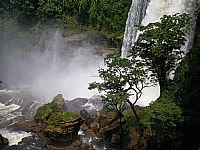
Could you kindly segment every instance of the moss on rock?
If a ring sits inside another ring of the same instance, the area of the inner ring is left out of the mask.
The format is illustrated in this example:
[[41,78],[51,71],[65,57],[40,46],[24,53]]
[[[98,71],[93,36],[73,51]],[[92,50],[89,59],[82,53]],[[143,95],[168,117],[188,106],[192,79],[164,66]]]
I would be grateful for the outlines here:
[[73,136],[77,135],[78,132],[80,128],[80,126],[82,122],[80,115],[70,112],[65,112],[64,109],[64,99],[63,99],[61,94],[60,94],[55,97],[54,98],[52,102],[39,107],[36,113],[35,118],[36,121],[41,123],[44,124],[43,132],[51,139],[54,140],[64,141],[68,141],[73,139]]

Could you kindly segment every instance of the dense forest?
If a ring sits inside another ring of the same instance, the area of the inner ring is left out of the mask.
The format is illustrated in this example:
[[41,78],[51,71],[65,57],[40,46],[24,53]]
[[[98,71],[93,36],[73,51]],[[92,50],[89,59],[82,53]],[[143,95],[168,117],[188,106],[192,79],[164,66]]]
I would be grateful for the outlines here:
[[[28,0],[24,1],[14,0],[1,0],[0,3],[0,35],[4,34],[1,31],[4,30],[5,22],[11,18],[23,27],[27,31],[34,29],[36,30],[41,28],[51,20],[55,21],[64,33],[66,29],[74,30],[77,32],[94,32],[109,41],[114,50],[107,55],[104,61],[105,67],[101,68],[98,72],[102,82],[95,82],[89,83],[89,90],[96,89],[105,94],[102,96],[103,108],[100,112],[100,122],[98,119],[99,130],[100,134],[111,148],[120,149],[140,150],[144,149],[155,150],[198,150],[200,143],[200,78],[200,5],[196,6],[195,16],[191,16],[187,14],[166,15],[162,17],[160,22],[151,23],[146,26],[139,26],[138,28],[141,32],[128,57],[129,58],[121,58],[120,51],[127,18],[132,1],[128,0],[47,0]],[[37,111],[35,121],[45,125],[44,134],[48,136],[53,136],[50,132],[59,126],[62,121],[71,118],[77,118],[80,116],[69,112],[64,112],[64,103],[60,101],[59,95],[50,103],[40,107]],[[143,89],[149,86],[154,86],[157,82],[160,86],[160,97],[155,101],[150,103],[149,106],[141,107],[136,105],[143,93]],[[192,33],[190,32],[194,32],[191,48],[184,54],[182,54],[181,48],[186,42],[185,36]],[[84,112],[80,113],[86,125],[84,126],[91,126],[95,119],[86,117],[88,114]],[[174,71],[174,79],[169,78],[171,71]],[[132,95],[135,95],[134,103],[129,100]],[[0,53],[3,48],[0,43]],[[137,57],[141,57],[138,61]],[[149,72],[152,72],[150,76]]]

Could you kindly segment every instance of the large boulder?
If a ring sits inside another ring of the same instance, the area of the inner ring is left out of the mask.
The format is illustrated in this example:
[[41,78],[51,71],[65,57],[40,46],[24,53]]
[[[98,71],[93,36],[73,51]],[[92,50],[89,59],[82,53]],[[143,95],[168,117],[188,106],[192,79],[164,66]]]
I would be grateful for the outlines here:
[[46,135],[51,139],[57,141],[72,141],[77,134],[78,136],[78,132],[82,123],[82,120],[79,115],[73,113],[67,112],[57,112],[53,114],[52,114],[48,120],[48,122],[44,130],[45,135]]
[[54,98],[52,101],[52,105],[53,103],[57,109],[63,110],[64,108],[64,97],[63,99],[62,94],[59,94],[55,97]]
[[79,130],[82,123],[82,119],[81,119],[80,115],[70,112],[68,112],[64,111],[64,99],[63,99],[61,94],[60,94],[55,97],[54,98],[51,103],[46,104],[38,108],[38,109],[34,118],[35,118],[36,122],[40,124],[43,128],[42,127],[42,131],[46,136],[55,141],[72,141],[76,135],[77,135]]
[[65,104],[68,112],[69,111],[74,113],[78,113],[77,114],[81,111],[79,110],[85,109],[85,105],[88,101],[88,99],[82,98],[77,98],[75,99],[74,99],[70,101],[65,101]]
[[103,104],[102,97],[97,95],[94,96],[89,99],[83,98],[77,98],[72,100],[66,101],[65,100],[65,105],[67,109],[67,111],[74,112],[74,113],[78,113],[82,110],[84,109],[85,110],[91,114],[94,115],[103,108]]

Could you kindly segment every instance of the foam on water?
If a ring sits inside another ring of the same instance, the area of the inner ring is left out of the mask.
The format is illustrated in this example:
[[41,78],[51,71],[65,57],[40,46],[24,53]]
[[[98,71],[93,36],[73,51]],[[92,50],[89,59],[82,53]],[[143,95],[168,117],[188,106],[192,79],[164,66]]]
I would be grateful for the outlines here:
[[7,138],[9,140],[9,144],[10,146],[14,145],[18,145],[18,144],[23,138],[27,137],[32,136],[31,133],[28,133],[23,131],[19,132],[15,132],[7,130],[0,130],[1,133],[3,137]]
[[6,106],[5,105],[0,103],[0,117],[1,117],[8,114],[13,112],[19,109],[20,107],[21,106],[13,104]]

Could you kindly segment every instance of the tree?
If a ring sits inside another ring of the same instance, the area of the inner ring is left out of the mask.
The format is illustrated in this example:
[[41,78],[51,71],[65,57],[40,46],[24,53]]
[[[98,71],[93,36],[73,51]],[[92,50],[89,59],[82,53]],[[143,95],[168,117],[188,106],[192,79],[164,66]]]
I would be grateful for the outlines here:
[[187,31],[188,33],[190,17],[186,14],[176,14],[171,16],[166,16],[166,15],[162,17],[160,22],[152,23],[151,23],[146,26],[144,26],[140,27],[140,31],[142,31],[142,32],[139,36],[137,41],[133,47],[133,52],[146,61],[146,64],[151,67],[151,71],[155,74],[160,85],[160,88],[161,92],[162,92],[168,80],[169,74],[170,74],[172,70],[174,70],[177,65],[178,61],[179,63],[181,59],[181,54],[185,51],[180,48],[185,44],[186,39],[185,38]]
[[38,1],[40,0],[27,0],[23,1],[15,0],[8,0],[8,3],[6,4],[10,5],[6,7],[9,7],[13,12],[13,14],[17,16],[18,21],[23,22],[21,23],[28,22],[25,20],[30,19],[35,19],[33,18],[37,17]]
[[[89,89],[97,89],[101,92],[105,92],[104,99],[104,104],[113,109],[119,114],[120,119],[121,121],[122,115],[123,110],[124,112],[123,106],[126,101],[130,106],[138,122],[139,122],[139,118],[135,110],[134,106],[140,98],[142,95],[142,91],[143,89],[151,84],[151,83],[147,81],[151,81],[152,77],[153,76],[148,76],[148,68],[144,68],[143,61],[138,60],[134,58],[133,57],[128,59],[126,58],[121,58],[119,53],[115,54],[109,54],[105,59],[105,63],[106,67],[104,70],[103,68],[99,70],[99,77],[104,81],[100,83],[94,82],[89,85]],[[135,98],[133,103],[129,100],[131,95],[134,95],[134,99]]]

